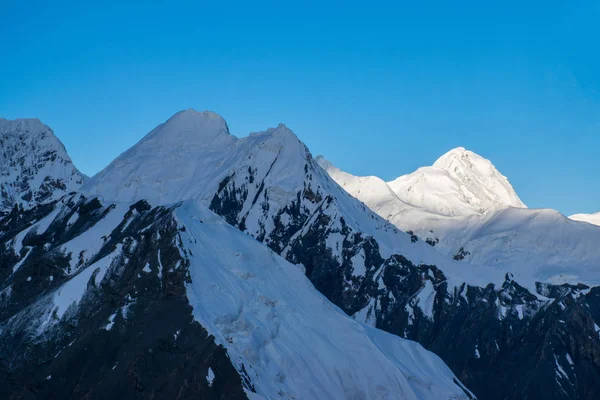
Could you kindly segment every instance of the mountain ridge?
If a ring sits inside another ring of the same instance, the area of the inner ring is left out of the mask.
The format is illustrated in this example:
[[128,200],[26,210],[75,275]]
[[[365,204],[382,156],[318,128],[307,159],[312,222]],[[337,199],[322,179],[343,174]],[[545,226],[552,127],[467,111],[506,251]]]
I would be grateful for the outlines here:
[[[86,187],[91,194],[113,193],[113,199],[132,200],[145,194],[163,202],[192,199],[208,207],[231,225],[251,236],[303,270],[318,291],[356,320],[400,336],[418,341],[441,356],[458,376],[476,395],[491,399],[507,399],[522,395],[533,382],[544,381],[544,396],[560,398],[558,386],[568,383],[555,381],[555,364],[541,363],[540,369],[530,370],[515,368],[516,358],[503,352],[522,342],[520,353],[531,357],[542,352],[564,364],[574,359],[573,373],[579,377],[596,375],[584,363],[600,364],[595,358],[584,361],[585,346],[593,345],[595,335],[589,335],[596,317],[582,303],[594,303],[596,291],[580,282],[589,280],[587,265],[578,264],[578,275],[563,274],[565,268],[572,272],[570,265],[555,270],[537,269],[534,265],[523,269],[518,261],[484,265],[471,263],[470,258],[481,257],[472,247],[454,248],[454,252],[447,251],[442,240],[392,225],[384,213],[371,211],[364,203],[353,197],[323,170],[301,141],[289,132],[275,139],[270,130],[238,139],[232,146],[201,150],[189,160],[200,173],[169,176],[191,191],[172,190],[160,198],[146,183],[154,179],[154,168],[132,169],[134,179],[120,179],[121,170],[110,165],[101,174],[102,178]],[[430,229],[426,226],[434,219],[472,221],[473,230],[494,216],[495,212],[480,213],[467,203],[467,217],[428,213],[423,228],[426,235]],[[566,321],[580,334],[555,339],[557,344],[547,347],[542,339],[545,331]],[[398,221],[413,213],[416,222],[423,217],[423,209],[410,206]],[[378,179],[370,179],[357,185],[369,192],[372,185],[385,188]],[[581,392],[586,386],[570,382],[569,390]],[[582,343],[569,351],[557,343]],[[534,249],[532,253],[553,256],[546,248]],[[567,319],[567,314],[578,315],[579,320]],[[595,241],[593,236],[586,239],[585,246]],[[398,196],[387,191],[393,201]],[[129,183],[141,190],[130,190]],[[528,210],[510,207],[506,210]],[[482,343],[496,343],[484,347]]]
[[[248,292],[251,308],[237,307],[242,286],[255,289],[274,259],[287,259],[298,276],[305,275],[323,296],[367,330],[366,324],[418,342],[441,357],[470,389],[483,399],[505,400],[524,396],[563,399],[579,396],[587,400],[597,387],[600,358],[593,351],[600,343],[595,327],[600,318],[599,289],[582,284],[540,279],[520,265],[479,265],[469,262],[480,246],[464,249],[455,260],[441,252],[443,243],[420,239],[425,236],[392,225],[342,188],[321,168],[303,143],[285,125],[238,139],[223,134],[222,123],[205,135],[182,123],[179,133],[193,144],[176,140],[178,133],[166,129],[155,143],[145,138],[112,163],[86,186],[83,199],[74,198],[61,213],[42,207],[28,213],[16,210],[0,222],[8,226],[4,249],[6,256],[0,257],[0,272],[17,270],[0,289],[2,296],[21,301],[37,284],[39,274],[46,279],[48,257],[57,257],[55,264],[67,272],[84,268],[91,276],[87,286],[94,294],[111,274],[124,269],[130,278],[121,283],[140,286],[136,293],[183,293],[181,282],[200,284],[192,310],[216,336],[223,335],[220,343],[244,354],[247,341],[269,342],[273,312],[282,302],[273,302],[272,296],[256,297],[262,290]],[[522,217],[493,220],[495,213],[471,214],[465,218],[477,229],[483,221],[493,221],[483,232],[497,233]],[[248,393],[256,383],[252,370],[259,364],[234,359],[229,364]],[[253,261],[253,252],[244,258],[245,251],[224,248],[237,239],[264,252],[268,246],[272,252]],[[123,327],[120,311],[104,310],[98,314],[103,327]],[[223,375],[202,363],[198,386],[206,389],[216,374],[215,386]],[[74,311],[65,306],[62,318],[96,311],[83,296]],[[369,179],[358,186],[368,194],[373,187],[386,189],[381,180]],[[110,287],[109,293],[120,293],[123,307],[129,307],[128,292],[119,287]],[[232,298],[222,298],[209,284],[218,280]],[[122,244],[120,263],[108,266],[104,260],[114,256]],[[207,312],[221,313],[221,305],[230,311],[206,322]],[[499,212],[529,213],[538,211],[509,207]],[[240,258],[240,262],[211,262],[213,252],[218,259]],[[230,225],[243,233],[219,236],[219,229],[231,232]],[[561,219],[564,226],[593,226]],[[218,272],[222,267],[225,279],[203,275]],[[454,220],[460,218],[428,213],[432,217]],[[36,213],[48,216],[31,225]],[[208,300],[220,303],[202,311]],[[43,229],[62,235],[53,240]],[[286,290],[278,277],[275,290]],[[460,396],[471,396],[456,383]],[[243,333],[253,325],[257,336]],[[18,279],[14,291],[9,279]],[[390,199],[397,199],[396,193],[387,192]],[[282,387],[293,388],[284,378]],[[407,212],[423,212],[412,206]],[[204,294],[210,297],[204,301],[197,301]]]
[[[299,232],[292,221],[320,213],[321,207],[333,206],[334,198],[327,201],[317,183],[327,175],[315,167],[305,146],[283,125],[239,140],[229,136],[222,121],[213,115],[187,111],[155,129],[116,160],[109,174],[99,174],[81,191],[26,210],[14,207],[6,217],[0,217],[0,376],[1,394],[28,395],[31,386],[40,397],[50,393],[100,399],[102,392],[132,396],[174,397],[174,393],[185,397],[194,392],[204,398],[345,398],[351,396],[376,400],[401,394],[408,399],[470,399],[474,397],[439,358],[420,345],[364,325],[344,313],[314,288],[300,265],[293,265],[272,251],[289,242],[289,231]],[[359,246],[372,245],[356,233],[352,241]],[[357,207],[359,202],[349,197],[340,206]],[[270,248],[254,239],[268,234]],[[271,206],[278,211],[276,220],[267,211]],[[95,185],[119,185],[118,191]],[[84,192],[97,187],[96,196]],[[298,250],[286,246],[293,255]],[[399,233],[410,244],[406,233]]]

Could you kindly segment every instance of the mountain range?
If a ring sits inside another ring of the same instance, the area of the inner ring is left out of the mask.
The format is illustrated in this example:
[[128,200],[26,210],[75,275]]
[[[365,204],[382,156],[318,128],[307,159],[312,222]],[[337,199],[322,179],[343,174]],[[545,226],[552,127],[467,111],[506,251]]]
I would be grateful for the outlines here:
[[593,223],[595,216],[578,215],[567,218],[553,209],[527,209],[508,181],[489,160],[463,148],[456,148],[443,155],[430,167],[424,167],[386,183],[375,176],[357,177],[340,170],[322,157],[316,157],[319,163],[337,183],[380,215],[402,230],[414,233],[448,256],[480,265],[490,266],[511,273],[523,284],[527,283],[531,289],[537,281],[552,283],[584,283],[594,285],[600,283],[600,250],[596,245],[600,239],[600,230],[588,224],[573,222],[579,220]]
[[567,219],[550,210],[528,210],[508,183],[489,161],[460,147],[443,156],[433,165],[387,183],[376,177],[354,177],[335,168],[323,158],[314,159],[306,146],[284,125],[238,139],[231,134],[225,121],[216,113],[188,110],[176,114],[90,179],[77,171],[50,129],[36,120],[0,121],[1,138],[14,149],[3,154],[0,228],[0,393],[7,398],[87,397],[200,398],[375,399],[510,399],[514,398],[593,399],[600,389],[600,295],[596,286],[600,227]]

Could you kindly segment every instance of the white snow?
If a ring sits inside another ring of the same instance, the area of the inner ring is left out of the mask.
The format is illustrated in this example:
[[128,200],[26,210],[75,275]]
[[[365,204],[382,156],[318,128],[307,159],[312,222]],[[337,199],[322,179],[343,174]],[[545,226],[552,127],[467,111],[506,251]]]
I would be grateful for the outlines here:
[[78,212],[74,212],[71,216],[67,222],[67,225],[71,225],[75,224],[75,223],[79,218],[79,214]]
[[21,260],[20,259],[18,263],[13,266],[13,274],[16,272],[25,261],[33,248],[29,247],[26,247],[26,253]]
[[400,177],[387,184],[400,199],[409,204],[443,215],[450,216],[474,214],[480,214],[508,206],[517,207],[525,207],[506,178],[500,174],[490,161],[459,146],[440,157],[431,167],[424,167],[411,174]]
[[60,211],[60,207],[56,206],[55,205],[55,209],[46,216],[36,223],[35,223],[33,228],[35,231],[37,235],[41,235],[46,232],[46,231],[52,222],[53,222]]
[[592,214],[577,214],[569,216],[569,218],[576,221],[580,221],[589,223],[595,225],[600,226],[600,212]]
[[353,267],[353,275],[356,276],[365,276],[366,272],[365,265],[364,266],[365,260],[364,251],[361,249],[356,255],[351,258],[351,260]]
[[253,239],[226,224],[217,216],[193,202],[186,202],[175,211],[180,224],[187,228],[181,233],[184,245],[191,250],[190,267],[191,283],[187,285],[187,293],[195,319],[213,335],[217,343],[226,347],[232,361],[239,371],[243,364],[258,394],[270,398],[274,392],[286,398],[326,399],[347,398],[351,395],[366,399],[398,398],[409,399],[436,399],[467,398],[461,389],[453,382],[454,376],[440,359],[417,344],[360,324],[350,318],[321,295],[296,266],[290,264]]
[[111,330],[114,325],[114,320],[116,316],[116,312],[109,316],[109,322],[105,327],[104,329],[109,331],[110,330]]
[[121,249],[120,244],[115,251],[84,269],[57,289],[53,297],[53,300],[58,318],[62,317],[71,305],[79,303],[85,293],[89,281],[95,271],[98,270],[94,283],[96,286],[100,284],[108,268],[116,257],[120,255]]
[[108,237],[110,234],[122,221],[129,208],[129,204],[117,203],[108,213],[108,214],[92,227],[73,239],[63,245],[60,249],[66,254],[71,253],[71,258],[70,263],[71,269],[71,273],[76,273],[80,260],[80,253],[83,252],[83,261],[87,262],[100,250],[105,241],[104,237]]
[[557,378],[563,378],[568,380],[569,378],[567,374],[563,368],[560,364],[556,355],[554,355],[556,370],[555,369]]
[[[29,227],[18,233],[15,237],[12,242],[12,246],[15,253],[20,256],[20,253],[23,248],[23,240],[30,232],[34,232],[39,235],[44,233],[55,218],[59,211],[59,207],[56,207],[53,211],[39,221],[33,224]],[[29,255],[32,249],[31,247],[25,246],[26,254],[20,259],[18,263],[13,266],[13,275],[25,261]]]
[[481,357],[480,354],[478,346],[478,344],[476,344],[475,347],[474,354],[476,359],[479,359]]
[[517,316],[519,320],[522,320],[524,316],[523,309],[524,305],[520,304],[519,304],[515,306],[515,308],[517,312]]
[[208,372],[206,378],[206,379],[208,383],[209,387],[212,387],[214,379],[215,379],[215,375],[211,367],[208,368]]
[[574,366],[574,362],[573,362],[572,358],[571,358],[569,353],[567,353],[566,356],[568,363],[572,366]]
[[162,281],[163,265],[162,265],[160,253],[160,249],[158,249],[157,254],[157,258],[159,266],[158,275],[159,281],[160,279],[162,283]]
[[29,227],[18,233],[14,238],[12,242],[12,247],[15,253],[15,254],[20,255],[20,252],[23,247],[23,240],[27,234],[35,227],[35,223]]
[[436,292],[431,281],[426,279],[424,286],[415,296],[416,303],[414,304],[422,310],[424,314],[428,319],[433,320],[434,318],[433,310]]
[[376,298],[371,298],[366,306],[361,310],[356,313],[352,316],[356,321],[375,327],[376,323],[376,313],[375,309],[376,303]]

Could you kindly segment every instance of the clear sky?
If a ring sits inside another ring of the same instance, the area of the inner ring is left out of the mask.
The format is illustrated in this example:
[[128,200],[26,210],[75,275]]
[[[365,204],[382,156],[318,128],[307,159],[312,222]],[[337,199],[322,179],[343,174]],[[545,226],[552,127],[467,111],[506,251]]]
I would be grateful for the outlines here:
[[53,128],[82,172],[93,175],[159,123],[181,109],[213,110],[225,117],[233,134],[240,136],[285,122],[315,154],[323,154],[340,168],[357,175],[377,175],[388,180],[433,162],[452,147],[463,146],[488,158],[507,176],[525,203],[532,207],[552,207],[566,214],[600,211],[600,1],[493,1],[299,2],[285,1],[103,2],[25,1],[2,0],[0,14],[0,118],[37,117]]

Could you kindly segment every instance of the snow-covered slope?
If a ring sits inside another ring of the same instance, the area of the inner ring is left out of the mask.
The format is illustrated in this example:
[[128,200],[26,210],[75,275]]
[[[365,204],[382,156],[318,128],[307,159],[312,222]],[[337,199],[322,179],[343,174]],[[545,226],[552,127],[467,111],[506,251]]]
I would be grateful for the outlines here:
[[189,254],[191,283],[186,286],[195,317],[215,338],[217,342],[227,348],[231,358],[240,372],[244,367],[258,394],[270,399],[275,392],[281,399],[343,399],[347,398],[378,399],[400,398],[405,399],[468,399],[467,395],[455,382],[455,377],[440,359],[417,344],[357,323],[332,304],[313,287],[300,268],[287,262],[270,250],[224,222],[221,218],[194,202],[187,201],[174,212],[179,222],[185,228],[182,233],[183,252]]
[[51,129],[36,119],[24,119],[8,120],[0,118],[0,212],[5,212],[17,204],[28,209],[40,203],[50,202],[78,189],[84,181],[86,177],[75,168],[63,145],[54,135]]
[[505,208],[485,217],[474,217],[452,226],[448,224],[444,234],[446,244],[453,243],[455,249],[463,248],[468,254],[463,258],[475,264],[492,265],[514,273],[528,270],[533,280],[543,282],[600,285],[600,250],[598,246],[600,239],[600,228],[593,225],[572,221],[553,209],[531,209]]
[[[169,208],[159,207],[152,209],[146,202],[106,204],[76,195],[62,201],[52,210],[31,221],[36,228],[22,235],[24,225],[15,225],[16,217],[2,220],[2,257],[20,265],[10,276],[0,280],[0,333],[0,357],[13,359],[13,366],[32,361],[39,365],[27,372],[32,375],[52,376],[59,382],[56,390],[65,391],[65,382],[75,381],[77,390],[87,385],[92,375],[111,391],[122,380],[153,388],[144,375],[157,379],[177,379],[203,398],[230,398],[223,389],[241,383],[250,399],[447,399],[470,399],[471,395],[439,358],[418,344],[358,323],[332,304],[316,290],[299,267],[290,263],[193,200]],[[210,348],[212,340],[227,350],[227,359],[215,349],[197,359],[205,371],[200,377],[184,365],[190,357],[191,342]],[[159,363],[172,363],[183,351],[185,355],[173,372],[162,376]],[[189,313],[211,336],[203,335],[186,320],[170,316]],[[64,365],[76,365],[78,358],[88,354],[85,369],[59,373]],[[175,397],[176,389],[154,388],[164,397]],[[22,261],[9,255],[14,246],[29,248],[19,252]],[[24,360],[9,350],[18,346],[28,355]],[[233,378],[223,363],[231,363],[239,376]],[[163,306],[168,310],[168,315],[156,316]],[[36,384],[41,390],[51,384],[43,381]],[[187,295],[188,302],[172,302]],[[72,344],[77,343],[78,351],[71,351]],[[156,326],[145,330],[147,323]],[[0,383],[1,394],[6,383]]]
[[587,222],[591,224],[600,226],[600,212],[592,214],[579,214],[571,215],[569,218],[573,220],[578,221]]

